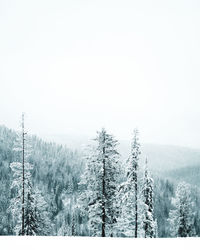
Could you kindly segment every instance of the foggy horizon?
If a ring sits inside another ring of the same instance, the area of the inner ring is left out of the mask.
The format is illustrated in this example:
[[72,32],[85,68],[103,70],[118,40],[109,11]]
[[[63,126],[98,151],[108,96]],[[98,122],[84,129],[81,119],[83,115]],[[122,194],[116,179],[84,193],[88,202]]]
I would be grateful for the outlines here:
[[0,101],[0,123],[12,129],[18,128],[22,110],[27,114],[26,122],[28,131],[39,136],[58,134],[62,135],[95,137],[96,131],[104,127],[119,140],[130,140],[134,127],[139,129],[142,143],[150,143],[166,145],[176,145],[195,148],[200,148],[199,91],[200,93],[199,80],[200,33],[199,28],[200,18],[199,14],[200,6],[199,1],[170,1],[163,3],[159,1],[142,1],[138,2],[126,1],[96,1],[45,1],[37,1],[31,2],[14,0],[9,2],[1,1],[0,20],[1,18],[0,63],[1,70],[0,79],[1,84]]

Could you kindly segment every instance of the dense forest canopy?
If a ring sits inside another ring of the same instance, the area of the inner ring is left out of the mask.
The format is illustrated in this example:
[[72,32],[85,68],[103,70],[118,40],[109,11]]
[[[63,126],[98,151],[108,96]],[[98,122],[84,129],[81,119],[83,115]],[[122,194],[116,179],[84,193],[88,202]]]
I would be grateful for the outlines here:
[[[27,160],[31,167],[27,176],[27,196],[25,212],[26,231],[28,235],[48,235],[89,236],[140,237],[175,237],[200,236],[200,216],[199,212],[200,200],[200,195],[197,176],[199,172],[198,166],[169,171],[158,175],[152,168],[148,168],[149,162],[141,163],[139,150],[141,150],[140,144],[135,141],[127,154],[129,159],[123,160],[118,151],[119,145],[114,137],[102,129],[97,136],[95,142],[92,142],[91,147],[83,152],[72,150],[63,145],[46,142],[35,136],[27,135],[26,143],[31,147]],[[12,163],[19,161],[19,152],[15,150],[17,141],[21,135],[10,129],[0,125],[0,235],[11,235],[20,234],[16,227],[21,222],[13,218],[13,212],[19,212],[16,205],[12,205],[18,196],[20,188],[14,185],[22,180],[17,176],[17,172],[13,172]],[[189,205],[183,208],[181,218],[187,220],[184,230],[176,229],[181,222],[177,212],[181,205],[182,200]],[[102,173],[106,175],[102,180]],[[191,216],[186,218],[185,214]]]

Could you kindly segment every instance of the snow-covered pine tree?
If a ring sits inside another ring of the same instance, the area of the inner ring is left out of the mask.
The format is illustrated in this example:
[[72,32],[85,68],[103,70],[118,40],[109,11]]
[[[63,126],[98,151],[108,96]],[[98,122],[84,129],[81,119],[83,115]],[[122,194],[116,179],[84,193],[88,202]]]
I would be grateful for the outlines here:
[[101,173],[96,161],[97,157],[96,152],[96,148],[93,146],[88,146],[85,150],[85,168],[84,172],[81,177],[81,180],[79,184],[79,190],[80,194],[78,202],[78,207],[79,207],[81,211],[82,217],[87,218],[88,218],[88,225],[89,235],[92,236],[101,236],[101,212],[102,208],[101,199],[101,189],[102,191],[101,182]]
[[156,222],[154,221],[153,214],[153,180],[149,175],[147,160],[147,158],[146,157],[145,164],[145,168],[143,189],[144,203],[144,221],[143,219],[144,237],[147,238],[151,238],[155,237],[156,233]]
[[139,237],[139,207],[143,207],[140,205],[141,201],[140,193],[138,182],[139,184],[138,176],[139,160],[140,150],[140,146],[138,134],[138,130],[136,129],[134,130],[133,139],[131,145],[131,153],[128,159],[127,163],[126,174],[126,178],[124,182],[120,186],[118,194],[118,200],[121,200],[122,207],[121,205],[120,215],[118,219],[118,227],[120,232],[122,236],[131,237]]
[[14,150],[16,157],[17,161],[10,164],[10,166],[13,172],[13,181],[11,187],[15,193],[15,197],[11,200],[10,209],[12,213],[13,221],[15,228],[15,233],[19,235],[26,235],[25,229],[26,225],[24,224],[30,220],[24,217],[28,215],[25,210],[30,203],[31,198],[30,196],[31,176],[30,171],[31,173],[32,166],[28,163],[28,159],[30,151],[29,143],[28,145],[27,140],[27,134],[24,128],[24,114],[22,114],[21,128],[21,132],[18,133],[16,140],[16,144]]
[[130,163],[128,171],[128,177],[132,183],[134,187],[135,203],[135,238],[139,237],[138,236],[138,175],[139,159],[139,155],[141,154],[140,150],[140,146],[138,134],[138,130],[136,129],[135,128],[133,138],[131,150]]
[[85,172],[82,178],[81,184],[85,186],[86,190],[84,194],[87,202],[89,223],[90,234],[93,236],[101,236],[103,237],[108,236],[112,237],[115,233],[115,227],[117,214],[116,209],[116,195],[118,183],[119,169],[119,154],[116,148],[118,144],[117,140],[114,139],[112,135],[108,134],[104,128],[99,132],[97,132],[97,136],[95,140],[97,144],[96,147],[92,147],[89,155],[87,158],[87,162]]
[[[103,165],[102,184],[102,223],[102,236],[108,236],[112,237],[116,234],[115,229],[118,214],[117,207],[117,194],[119,182],[120,174],[119,154],[117,150],[118,141],[114,139],[112,135],[110,135],[103,129],[99,133],[97,138],[98,146],[97,151],[98,149],[98,157],[99,163]],[[104,226],[105,233],[103,233],[103,224]]]
[[128,181],[124,182],[119,186],[119,191],[117,195],[118,199],[118,206],[116,207],[120,207],[119,214],[117,220],[118,235],[124,237],[133,237],[134,235],[135,224],[134,223],[134,207],[133,192],[133,188],[130,187],[128,183]]
[[14,196],[11,201],[9,209],[11,212],[13,220],[14,230],[17,235],[36,235],[38,229],[38,225],[35,211],[36,211],[35,203],[36,197],[33,189],[32,182],[31,173],[32,169],[32,165],[28,162],[31,150],[30,143],[28,142],[29,138],[27,136],[27,132],[25,132],[24,123],[24,114],[22,114],[21,128],[21,132],[17,134],[16,142],[15,146],[13,150],[15,152],[15,156],[17,161],[10,164],[13,174],[13,181],[11,187],[12,191],[13,189]]
[[[27,170],[25,166],[24,183],[24,190],[25,188],[24,195],[24,199],[22,199],[23,195],[23,187],[22,168],[22,164],[19,162],[14,162],[10,164],[10,166],[13,172],[13,181],[11,187],[13,194],[14,192],[14,196],[11,200],[10,204],[9,211],[11,211],[14,229],[15,233],[18,235],[25,235],[25,212],[27,199],[28,195],[26,187],[27,187],[28,183],[27,179],[29,178],[28,174],[29,168]],[[21,208],[25,207],[24,208],[24,209]]]
[[171,235],[173,237],[190,237],[195,235],[194,222],[193,204],[190,198],[190,186],[184,182],[181,182],[177,187],[176,191],[175,196],[172,200],[172,203],[174,207],[175,208],[171,210],[169,214],[169,219]]

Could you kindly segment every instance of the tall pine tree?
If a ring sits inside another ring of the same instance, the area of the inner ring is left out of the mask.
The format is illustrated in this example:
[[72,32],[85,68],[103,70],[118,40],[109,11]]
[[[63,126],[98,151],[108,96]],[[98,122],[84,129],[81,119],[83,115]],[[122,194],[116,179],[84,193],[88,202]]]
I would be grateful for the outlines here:
[[135,238],[139,237],[138,236],[138,177],[139,159],[139,155],[141,154],[140,150],[140,146],[138,134],[138,131],[139,130],[135,129],[133,138],[131,150],[130,163],[128,173],[128,178],[131,180],[134,187],[135,203]]
[[139,235],[139,209],[141,201],[139,186],[139,180],[138,176],[139,164],[140,147],[139,138],[137,129],[134,130],[133,139],[131,145],[131,153],[129,157],[127,162],[126,177],[124,182],[120,186],[118,196],[121,201],[122,205],[120,211],[120,215],[118,219],[118,226],[120,233],[124,236],[129,237],[133,237],[137,238]]
[[15,227],[15,233],[19,235],[25,235],[31,231],[26,229],[30,226],[26,224],[30,222],[31,215],[27,213],[28,209],[30,212],[30,205],[32,204],[31,187],[31,173],[32,167],[29,163],[28,160],[30,152],[30,148],[27,142],[27,134],[24,127],[24,114],[22,114],[21,127],[21,132],[18,133],[16,140],[16,144],[14,150],[16,157],[17,161],[10,164],[10,166],[13,172],[13,180],[11,188],[12,188],[14,193],[15,193],[15,197],[11,201],[10,207],[12,214],[13,219],[13,223]]
[[13,174],[13,181],[11,186],[12,192],[14,196],[11,201],[9,209],[11,212],[16,235],[43,235],[48,234],[47,229],[49,223],[47,214],[45,210],[45,202],[40,192],[38,191],[35,192],[32,183],[32,166],[29,162],[29,158],[31,150],[30,143],[28,142],[30,138],[28,137],[24,127],[24,114],[22,114],[21,131],[18,135],[16,139],[16,144],[14,148],[15,156],[17,161],[10,164]]
[[97,132],[97,136],[95,140],[96,146],[92,148],[91,153],[87,159],[87,166],[84,174],[82,178],[82,185],[84,182],[86,189],[86,197],[88,209],[88,214],[90,231],[92,236],[111,236],[111,237],[115,235],[115,226],[117,221],[117,217],[116,206],[117,202],[116,199],[117,187],[119,183],[119,154],[117,150],[118,142],[114,139],[112,135],[108,134],[104,128],[99,132]]
[[153,214],[153,180],[149,175],[148,167],[147,162],[147,157],[145,163],[144,183],[143,191],[144,199],[144,218],[143,222],[144,232],[144,237],[147,238],[152,238],[156,236],[156,222],[154,221]]

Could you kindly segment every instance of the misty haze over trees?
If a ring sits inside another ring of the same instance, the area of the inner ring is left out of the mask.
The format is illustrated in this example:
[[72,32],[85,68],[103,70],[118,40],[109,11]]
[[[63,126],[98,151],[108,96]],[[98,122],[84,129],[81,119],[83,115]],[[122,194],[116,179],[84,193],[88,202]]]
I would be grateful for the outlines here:
[[[158,170],[158,165],[154,168],[150,160],[156,164],[154,157],[162,158],[163,154],[159,154],[162,150],[157,146],[144,157],[140,143],[138,129],[134,130],[131,145],[127,153],[127,157],[122,157],[119,150],[120,145],[116,138],[104,129],[100,130],[92,142],[82,150],[72,150],[63,145],[43,141],[39,137],[28,135],[25,120],[22,114],[21,129],[16,132],[0,125],[0,185],[1,189],[0,200],[0,235],[35,235],[46,236],[50,235],[71,236],[127,237],[144,238],[169,237],[193,237],[200,236],[200,220],[199,207],[200,203],[199,168],[197,164],[186,167],[184,164],[176,168],[168,167]],[[185,148],[183,151],[179,150],[178,156],[189,159],[193,153]],[[169,155],[169,159],[165,157],[165,166],[171,162],[176,165],[172,149]]]

